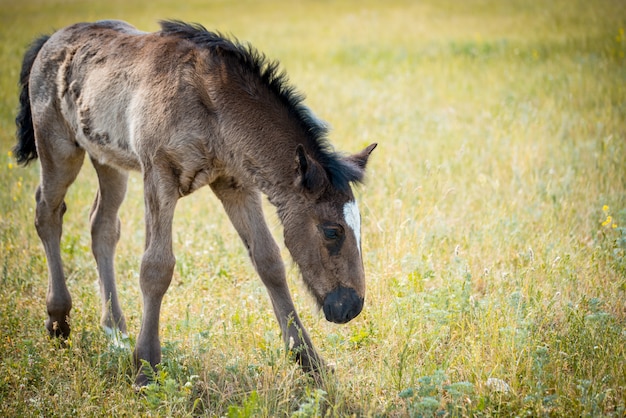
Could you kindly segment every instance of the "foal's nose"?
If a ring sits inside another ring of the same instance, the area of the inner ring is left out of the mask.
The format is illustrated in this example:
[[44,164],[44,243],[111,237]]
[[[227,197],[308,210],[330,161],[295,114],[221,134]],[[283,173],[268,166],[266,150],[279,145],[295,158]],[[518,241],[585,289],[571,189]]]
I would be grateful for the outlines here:
[[327,295],[324,301],[323,310],[328,321],[341,324],[348,322],[359,315],[363,307],[364,299],[358,296],[355,290],[351,288],[346,288],[341,286],[336,289]]

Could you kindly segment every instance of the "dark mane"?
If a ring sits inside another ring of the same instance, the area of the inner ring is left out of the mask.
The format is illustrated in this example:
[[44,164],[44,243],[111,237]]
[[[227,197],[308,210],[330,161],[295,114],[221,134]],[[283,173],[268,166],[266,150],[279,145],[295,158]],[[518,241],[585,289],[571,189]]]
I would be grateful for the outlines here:
[[279,68],[279,62],[275,60],[270,60],[262,53],[249,44],[230,39],[218,33],[208,31],[203,25],[195,23],[191,24],[175,20],[160,21],[162,35],[173,36],[190,41],[200,47],[208,49],[218,54],[228,55],[235,58],[241,67],[258,76],[260,80],[280,101],[288,110],[291,117],[298,121],[300,126],[305,133],[308,143],[304,145],[312,152],[315,158],[324,168],[333,186],[344,191],[348,190],[350,182],[358,182],[362,180],[362,170],[342,158],[341,154],[335,152],[327,139],[328,128],[325,124],[315,117],[304,104],[304,96],[300,93],[290,84],[286,73]]

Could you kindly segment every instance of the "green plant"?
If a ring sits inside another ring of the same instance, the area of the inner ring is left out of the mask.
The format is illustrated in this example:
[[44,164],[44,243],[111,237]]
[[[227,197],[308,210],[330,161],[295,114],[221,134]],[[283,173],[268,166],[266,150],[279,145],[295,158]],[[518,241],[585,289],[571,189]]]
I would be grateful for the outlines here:
[[424,376],[417,379],[418,385],[401,391],[398,396],[405,401],[407,414],[412,417],[432,417],[444,415],[451,416],[460,416],[469,415],[471,411],[472,398],[475,392],[473,384],[465,381],[455,382],[450,382],[443,371],[438,370],[431,375]]

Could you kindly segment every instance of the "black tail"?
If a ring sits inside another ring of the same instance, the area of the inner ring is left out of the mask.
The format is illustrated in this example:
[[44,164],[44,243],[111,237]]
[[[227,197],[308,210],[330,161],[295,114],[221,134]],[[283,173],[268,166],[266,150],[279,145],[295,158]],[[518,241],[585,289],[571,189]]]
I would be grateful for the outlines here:
[[25,165],[38,157],[37,153],[35,141],[30,102],[29,89],[29,79],[32,66],[40,50],[49,38],[49,36],[41,36],[32,43],[24,56],[21,70],[19,83],[20,87],[19,108],[19,112],[16,118],[17,132],[17,143],[13,149],[13,152],[18,163]]

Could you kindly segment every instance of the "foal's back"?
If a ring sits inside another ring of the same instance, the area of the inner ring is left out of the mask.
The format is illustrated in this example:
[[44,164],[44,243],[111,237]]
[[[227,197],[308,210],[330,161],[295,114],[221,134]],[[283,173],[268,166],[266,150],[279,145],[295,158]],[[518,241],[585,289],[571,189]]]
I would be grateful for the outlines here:
[[159,32],[145,33],[122,21],[101,21],[93,23],[79,23],[56,32],[43,47],[31,71],[30,88],[34,122],[43,130],[62,133],[49,138],[50,146],[63,147],[62,141],[77,144],[100,163],[128,170],[138,170],[157,153],[177,148],[182,139],[206,137],[210,121],[205,98],[200,97],[195,69],[198,51],[190,44],[171,37],[162,36]]

